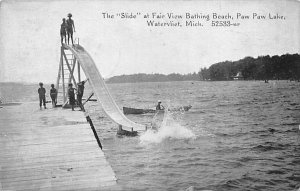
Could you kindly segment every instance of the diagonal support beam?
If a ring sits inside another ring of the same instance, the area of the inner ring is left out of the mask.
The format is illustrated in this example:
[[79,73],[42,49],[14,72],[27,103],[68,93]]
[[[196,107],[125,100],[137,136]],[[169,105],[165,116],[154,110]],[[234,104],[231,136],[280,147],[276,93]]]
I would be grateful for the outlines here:
[[[70,73],[70,76],[74,76],[74,72],[76,64],[75,65],[76,61],[77,60],[74,60],[72,69]],[[69,83],[70,83],[72,79],[73,78],[69,78],[68,84]],[[77,89],[77,85],[76,82],[74,82],[76,87]],[[74,77],[74,79],[75,79],[75,78]]]
[[94,92],[91,92],[87,99],[84,101],[82,105],[85,105],[91,98],[94,94]]
[[75,79],[72,73],[72,70],[69,63],[65,53],[63,50],[63,56],[66,62],[68,68],[70,72],[70,76],[71,74],[70,78],[72,78],[74,84],[76,85],[77,84]]

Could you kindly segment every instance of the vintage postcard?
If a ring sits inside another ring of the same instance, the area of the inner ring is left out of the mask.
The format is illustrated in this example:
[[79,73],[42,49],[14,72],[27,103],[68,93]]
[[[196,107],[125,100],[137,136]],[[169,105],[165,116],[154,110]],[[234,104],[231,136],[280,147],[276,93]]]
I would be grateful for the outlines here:
[[181,190],[240,191],[244,190],[289,191],[298,191],[300,187],[300,47],[300,2],[296,0],[154,0],[150,1],[142,0],[73,0],[52,1],[40,0],[1,0],[0,5],[0,179],[0,190]]

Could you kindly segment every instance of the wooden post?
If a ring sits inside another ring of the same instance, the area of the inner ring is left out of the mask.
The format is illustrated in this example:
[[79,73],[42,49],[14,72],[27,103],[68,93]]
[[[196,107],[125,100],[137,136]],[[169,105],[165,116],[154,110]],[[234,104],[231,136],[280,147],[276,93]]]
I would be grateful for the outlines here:
[[66,98],[65,84],[64,71],[63,56],[63,52],[64,54],[63,46],[61,49],[61,66],[62,76],[62,80],[63,94],[63,103],[65,103],[67,99]]
[[[78,82],[81,82],[80,67],[80,64],[78,60],[77,62],[78,70]],[[76,58],[75,57],[75,59],[76,59]]]
[[62,55],[60,58],[59,67],[57,79],[56,84],[57,93],[59,91],[59,87],[60,77],[62,66]]
[[92,121],[89,115],[87,115],[86,118],[89,123],[92,130],[95,138],[97,141],[98,145],[101,149],[102,151],[102,145],[99,138],[94,126]]

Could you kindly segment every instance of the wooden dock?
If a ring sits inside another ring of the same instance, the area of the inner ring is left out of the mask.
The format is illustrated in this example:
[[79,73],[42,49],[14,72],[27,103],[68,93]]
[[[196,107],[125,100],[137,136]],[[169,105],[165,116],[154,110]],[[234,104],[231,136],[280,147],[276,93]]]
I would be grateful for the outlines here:
[[53,109],[39,110],[37,103],[25,103],[20,105],[6,106],[0,109],[0,190],[104,190],[109,190],[110,187],[116,185],[116,177],[110,165],[106,160],[103,152],[99,147],[93,133],[82,112],[58,108]]

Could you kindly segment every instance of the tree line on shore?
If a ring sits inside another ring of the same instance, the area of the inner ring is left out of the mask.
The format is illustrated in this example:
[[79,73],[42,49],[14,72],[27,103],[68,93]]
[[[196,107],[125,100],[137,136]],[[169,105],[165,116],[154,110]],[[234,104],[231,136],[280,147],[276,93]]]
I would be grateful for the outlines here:
[[246,80],[295,80],[300,81],[300,54],[285,54],[280,56],[276,55],[271,57],[268,55],[264,56],[260,56],[256,58],[250,57],[246,57],[240,60],[236,61],[226,61],[217,63],[212,65],[208,68],[201,68],[199,74],[201,80],[210,80],[215,81],[232,80],[240,72],[242,78]]
[[166,75],[162,74],[148,74],[142,73],[129,75],[125,75],[115,76],[110,78],[105,82],[110,83],[127,83],[146,82],[158,82],[177,81],[197,81],[201,78],[199,78],[199,73],[197,73],[193,72],[195,73],[182,74],[174,73]]
[[256,58],[250,57],[246,57],[237,61],[226,61],[217,63],[212,65],[208,68],[201,68],[198,73],[194,72],[195,73],[182,74],[174,73],[166,75],[162,74],[150,74],[140,73],[136,74],[115,76],[110,78],[105,81],[111,83],[125,83],[148,82],[155,82],[178,81],[194,81],[203,80],[220,81],[233,80],[239,73],[239,79],[250,80],[295,80],[300,81],[300,54],[285,54],[280,56],[276,55],[271,57],[268,55],[264,56],[260,56]]

